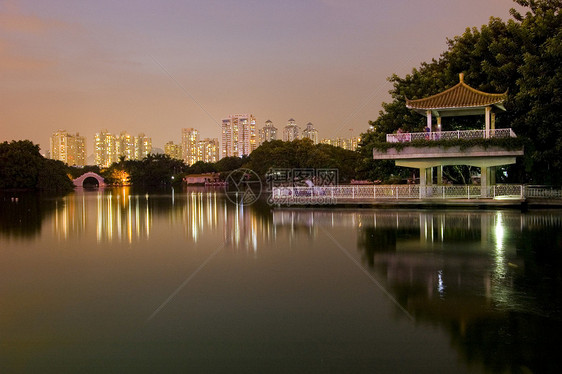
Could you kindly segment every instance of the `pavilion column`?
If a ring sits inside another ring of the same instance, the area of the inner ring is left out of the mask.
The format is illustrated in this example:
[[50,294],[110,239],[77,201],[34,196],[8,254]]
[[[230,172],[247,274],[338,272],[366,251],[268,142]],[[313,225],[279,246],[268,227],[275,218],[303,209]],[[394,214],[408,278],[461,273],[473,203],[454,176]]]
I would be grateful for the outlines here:
[[437,183],[438,185],[442,185],[443,183],[443,165],[441,165],[437,167]]
[[442,129],[441,124],[441,116],[438,116],[437,119],[437,131],[440,132],[441,132]]
[[426,168],[423,168],[423,167],[419,169],[420,181],[419,188],[420,194],[420,198],[422,198],[426,197],[426,187],[427,183],[426,174]]
[[430,130],[431,132],[432,126],[432,115],[431,110],[427,110],[426,112],[427,120],[427,126]]
[[489,138],[490,136],[491,118],[491,108],[492,107],[489,106],[485,107],[485,138]]
[[496,115],[492,110],[491,117],[491,130],[495,130],[495,123]]
[[481,169],[481,197],[484,198],[488,197],[488,193],[487,188],[489,184],[488,179],[489,172],[488,167],[482,166]]

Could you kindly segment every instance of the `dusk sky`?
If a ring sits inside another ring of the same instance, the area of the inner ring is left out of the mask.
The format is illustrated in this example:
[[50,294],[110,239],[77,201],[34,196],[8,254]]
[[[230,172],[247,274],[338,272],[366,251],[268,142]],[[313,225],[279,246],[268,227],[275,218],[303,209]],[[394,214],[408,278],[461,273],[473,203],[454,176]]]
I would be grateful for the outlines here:
[[87,136],[87,154],[93,153],[93,137],[101,128],[117,134],[124,130],[135,136],[142,132],[153,139],[153,147],[162,148],[168,140],[179,143],[183,127],[196,127],[203,137],[220,137],[220,120],[232,113],[254,113],[259,129],[269,118],[279,130],[293,117],[301,127],[311,121],[319,131],[320,138],[355,135],[368,130],[368,121],[376,119],[383,101],[389,101],[387,77],[395,73],[403,76],[421,63],[438,57],[446,48],[446,39],[463,33],[466,27],[480,27],[492,16],[509,19],[509,9],[515,5],[512,0],[347,0],[298,0],[271,1],[263,0],[151,1],[0,0],[0,141],[27,139],[40,144],[43,152],[48,151],[50,134],[59,129]]

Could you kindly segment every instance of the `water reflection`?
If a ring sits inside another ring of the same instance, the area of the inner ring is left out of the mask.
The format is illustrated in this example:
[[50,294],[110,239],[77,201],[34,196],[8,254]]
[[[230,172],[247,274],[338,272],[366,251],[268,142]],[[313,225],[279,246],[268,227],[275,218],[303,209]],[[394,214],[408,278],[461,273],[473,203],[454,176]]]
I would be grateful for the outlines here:
[[[530,252],[541,252],[548,257],[560,258],[562,219],[560,213],[521,214],[517,212],[456,212],[378,213],[362,228],[359,238],[359,247],[368,266],[384,279],[401,304],[420,322],[441,326],[451,333],[453,343],[468,362],[483,362],[495,371],[509,370],[515,373],[529,368],[534,372],[548,372],[559,364],[552,361],[561,340],[551,332],[561,330],[560,296],[554,296],[552,290],[559,289],[562,271],[558,268],[550,274],[556,286],[537,281],[537,273],[529,271],[537,266],[536,259]],[[529,236],[542,238],[542,243],[529,243]]]
[[[264,203],[240,207],[229,202],[219,190],[199,189],[165,192],[135,192],[125,188],[77,192],[60,199],[42,199],[36,196],[23,196],[17,200],[0,198],[1,220],[0,239],[17,237],[40,238],[45,248],[54,248],[65,242],[80,241],[83,246],[69,246],[73,248],[87,248],[96,255],[100,246],[111,248],[99,256],[100,266],[106,272],[100,280],[112,272],[104,268],[105,256],[119,260],[121,248],[148,246],[173,248],[162,255],[174,258],[172,265],[191,258],[190,272],[202,263],[201,257],[183,256],[185,247],[200,247],[210,252],[221,246],[235,254],[212,263],[217,266],[215,277],[205,274],[220,284],[237,281],[235,276],[251,268],[238,262],[243,252],[258,257],[268,250],[271,261],[260,262],[259,276],[238,279],[240,289],[264,288],[258,293],[245,295],[260,301],[270,296],[270,287],[278,286],[277,294],[300,295],[301,285],[299,281],[283,278],[285,268],[278,265],[281,253],[288,267],[295,267],[299,258],[310,275],[308,281],[324,276],[328,279],[345,268],[356,272],[354,267],[341,266],[341,253],[323,248],[311,250],[315,243],[333,244],[326,237],[326,230],[369,271],[415,320],[416,328],[439,328],[449,334],[451,345],[467,363],[483,363],[492,371],[509,371],[558,372],[560,361],[557,357],[561,343],[562,297],[562,214],[559,210],[524,213],[513,211],[406,210],[272,209]],[[161,259],[153,250],[134,258],[121,258],[114,275],[114,279],[122,279],[121,266],[146,259],[146,268],[140,267],[138,281],[130,284],[142,283]],[[168,292],[185,279],[183,270],[164,288]],[[333,264],[325,276],[323,266],[316,266],[319,256],[334,257],[323,265]],[[340,294],[347,295],[354,291],[347,288],[345,275],[341,277]],[[216,312],[225,300],[213,297],[211,311]],[[139,304],[150,316],[154,302],[145,304]],[[84,250],[87,264],[99,258]],[[260,306],[258,302],[245,312],[259,314]],[[166,281],[166,277],[158,272],[151,283]],[[143,287],[135,296],[141,301],[146,294],[147,289]],[[292,307],[275,301],[273,310]],[[342,308],[341,298],[327,309]],[[14,263],[22,267],[31,262],[32,255],[24,261]],[[283,254],[287,244],[299,250]],[[219,278],[226,271],[231,271],[229,281]],[[332,288],[319,291],[331,295],[338,291]],[[293,293],[285,291],[286,284],[293,285]],[[41,250],[39,254],[48,259],[50,252]],[[48,234],[53,236],[55,244],[50,246]],[[72,284],[78,280],[74,279],[60,284]],[[55,296],[58,285],[50,288]],[[176,246],[181,255],[173,256]],[[202,310],[200,315],[207,315],[210,310]],[[155,302],[162,302],[159,294]],[[86,244],[93,243],[94,250]]]
[[42,223],[44,219],[55,211],[62,200],[60,197],[53,196],[49,197],[39,195],[35,193],[19,192],[0,192],[0,237],[23,239],[31,239],[41,232]]
[[494,371],[523,372],[559,372],[558,350],[562,342],[559,332],[562,327],[562,297],[560,291],[562,284],[562,211],[545,211],[525,214],[515,211],[366,211],[353,212],[322,210],[286,210],[273,212],[275,225],[291,228],[291,232],[306,231],[314,236],[321,235],[313,226],[319,225],[331,227],[357,227],[357,247],[364,264],[368,267],[418,323],[440,326],[450,334],[452,343],[468,363],[482,363]]
[[53,233],[61,240],[88,235],[90,230],[95,226],[95,237],[98,242],[122,242],[131,243],[149,239],[155,222],[161,224],[164,217],[167,225],[183,232],[186,239],[197,244],[203,236],[221,234],[225,246],[243,249],[254,252],[258,250],[258,242],[269,242],[275,239],[275,232],[270,217],[269,206],[257,203],[251,206],[237,206],[229,202],[219,190],[213,190],[193,188],[183,191],[172,190],[171,193],[133,193],[129,187],[119,189],[102,189],[98,191],[80,191],[65,197],[63,203],[59,205],[54,213],[53,224]]

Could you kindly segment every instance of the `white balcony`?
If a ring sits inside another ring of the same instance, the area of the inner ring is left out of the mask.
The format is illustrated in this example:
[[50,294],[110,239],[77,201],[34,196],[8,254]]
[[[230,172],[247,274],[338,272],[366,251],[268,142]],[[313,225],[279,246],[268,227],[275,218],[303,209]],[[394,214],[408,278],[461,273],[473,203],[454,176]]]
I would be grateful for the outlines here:
[[501,138],[517,137],[511,128],[501,128],[503,129],[479,130],[464,130],[452,131],[430,132],[405,133],[389,134],[386,135],[386,141],[391,143],[406,142],[410,142],[416,140],[438,140],[463,139],[467,140],[474,139]]

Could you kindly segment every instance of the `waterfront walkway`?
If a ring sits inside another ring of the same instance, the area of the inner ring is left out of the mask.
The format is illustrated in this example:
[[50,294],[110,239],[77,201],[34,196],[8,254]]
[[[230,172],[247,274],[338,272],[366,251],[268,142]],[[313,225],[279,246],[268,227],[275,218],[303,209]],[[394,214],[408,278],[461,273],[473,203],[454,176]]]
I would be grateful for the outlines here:
[[387,205],[466,205],[470,206],[487,205],[497,206],[514,205],[519,205],[526,202],[543,203],[550,205],[562,205],[562,190],[542,187],[534,187],[522,185],[498,185],[483,187],[476,185],[434,185],[422,186],[414,184],[408,185],[355,185],[333,186],[295,187],[274,187],[271,192],[271,203],[278,205],[332,205],[345,204],[349,205],[360,204]]

